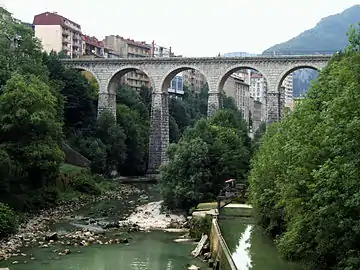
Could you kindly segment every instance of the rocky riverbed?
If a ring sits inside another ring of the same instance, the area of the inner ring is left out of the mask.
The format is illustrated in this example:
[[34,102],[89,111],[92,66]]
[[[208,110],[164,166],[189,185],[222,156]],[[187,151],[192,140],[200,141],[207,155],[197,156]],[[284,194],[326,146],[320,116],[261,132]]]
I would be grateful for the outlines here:
[[151,202],[147,204],[138,206],[132,214],[125,220],[118,223],[122,226],[127,225],[133,225],[138,226],[142,229],[147,230],[161,229],[170,228],[182,228],[187,227],[187,224],[185,216],[168,213],[161,211],[163,201],[159,201],[155,202]]
[[[170,228],[179,228],[187,226],[186,220],[184,216],[161,212],[161,207],[162,201],[146,203],[148,198],[144,191],[132,185],[120,185],[115,191],[108,192],[101,196],[88,198],[74,202],[65,204],[55,208],[42,211],[37,215],[29,219],[20,226],[18,233],[8,238],[0,241],[0,260],[7,260],[12,257],[22,256],[27,258],[24,262],[36,259],[31,254],[21,253],[22,248],[33,247],[49,248],[55,254],[59,256],[70,254],[72,247],[95,245],[126,244],[131,240],[128,232]],[[83,207],[97,202],[108,201],[110,205],[112,200],[126,204],[132,213],[115,221],[113,220],[109,221],[102,209],[96,211],[96,217],[80,216],[72,214]],[[69,224],[76,228],[69,231],[55,230],[53,226],[62,222]]]
[[[8,238],[2,239],[0,242],[0,260],[15,256],[19,253],[19,248],[24,247],[28,247],[32,245],[39,245],[44,244],[48,240],[47,237],[52,234],[50,229],[50,225],[64,218],[64,217],[86,205],[100,201],[109,200],[125,200],[129,197],[135,194],[140,194],[141,190],[131,185],[120,185],[115,190],[109,191],[100,196],[87,197],[74,201],[66,203],[55,208],[44,210],[32,217],[25,220],[19,227],[18,233],[15,234]],[[73,232],[78,235],[80,232]]]

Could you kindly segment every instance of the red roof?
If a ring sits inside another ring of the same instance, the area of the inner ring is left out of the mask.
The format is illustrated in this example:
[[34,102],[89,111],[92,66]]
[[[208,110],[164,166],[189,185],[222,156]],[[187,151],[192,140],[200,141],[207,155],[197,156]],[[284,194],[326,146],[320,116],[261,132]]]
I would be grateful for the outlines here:
[[78,24],[56,13],[49,12],[45,12],[34,16],[33,24],[36,25],[59,25],[67,27],[69,26],[64,23],[67,21],[73,24],[78,28],[81,29],[81,26]]
[[85,43],[98,47],[104,47],[104,43],[103,41],[99,41],[96,37],[91,37],[86,35],[82,35],[82,40],[86,42]]

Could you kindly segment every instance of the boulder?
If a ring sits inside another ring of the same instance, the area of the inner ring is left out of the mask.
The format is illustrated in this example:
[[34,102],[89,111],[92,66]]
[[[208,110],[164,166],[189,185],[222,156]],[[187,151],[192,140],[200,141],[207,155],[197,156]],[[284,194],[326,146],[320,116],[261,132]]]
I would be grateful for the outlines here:
[[50,233],[45,236],[45,241],[51,241],[49,240],[57,241],[58,239],[58,234],[56,232],[52,232]]

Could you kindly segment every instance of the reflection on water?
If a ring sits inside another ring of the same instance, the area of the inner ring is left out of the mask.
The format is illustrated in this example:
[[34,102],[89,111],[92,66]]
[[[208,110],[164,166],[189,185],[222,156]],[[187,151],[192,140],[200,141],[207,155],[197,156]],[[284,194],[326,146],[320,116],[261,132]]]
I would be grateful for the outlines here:
[[251,269],[252,265],[251,263],[252,261],[250,251],[251,243],[250,239],[251,235],[251,232],[253,228],[253,225],[247,225],[245,230],[242,234],[239,240],[238,244],[235,249],[235,252],[232,253],[232,257],[236,266],[237,266],[238,270],[247,270]]
[[[192,264],[198,265],[202,269],[206,269],[204,264],[198,259],[194,259],[190,253],[194,248],[194,244],[190,243],[176,243],[172,241],[179,236],[179,234],[169,233],[159,232],[141,233],[136,233],[132,234],[133,239],[129,245],[120,244],[118,245],[96,245],[83,248],[79,247],[70,247],[72,253],[65,256],[59,256],[53,251],[60,247],[55,246],[47,248],[34,248],[21,251],[28,254],[32,254],[37,259],[32,261],[27,257],[19,257],[15,258],[19,263],[14,265],[9,262],[0,262],[0,267],[10,267],[11,270],[110,270],[183,270]],[[24,264],[25,259],[28,263]]]
[[227,217],[219,220],[220,229],[232,255],[234,262],[239,270],[300,270],[303,268],[295,263],[291,263],[283,260],[272,241],[268,236],[264,235],[263,231],[259,227],[252,224],[251,220],[238,217]]

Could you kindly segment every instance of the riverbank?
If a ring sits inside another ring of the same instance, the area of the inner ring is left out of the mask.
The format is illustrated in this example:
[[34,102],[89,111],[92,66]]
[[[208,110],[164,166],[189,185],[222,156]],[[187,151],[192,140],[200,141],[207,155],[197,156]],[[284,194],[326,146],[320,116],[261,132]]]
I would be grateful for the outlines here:
[[[174,241],[178,239],[183,240],[185,229],[168,229],[172,227],[177,228],[187,226],[185,216],[162,211],[162,202],[156,185],[139,184],[135,185],[117,183],[119,189],[107,193],[102,196],[71,204],[63,205],[51,210],[43,211],[23,225],[21,231],[6,241],[2,241],[1,249],[5,254],[0,262],[0,266],[15,270],[71,269],[80,266],[92,270],[106,267],[112,269],[120,267],[125,270],[138,266],[144,269],[164,269],[171,264],[171,270],[187,269],[191,265],[199,265],[204,270],[207,264],[192,256],[191,251],[195,248],[194,242],[186,241]],[[12,250],[7,249],[9,241],[14,241]]]
[[126,200],[131,196],[135,194],[140,194],[141,190],[132,185],[118,184],[113,190],[107,191],[103,194],[98,196],[83,196],[78,199],[72,200],[67,202],[63,202],[57,207],[40,211],[40,212],[32,217],[27,219],[20,225],[17,233],[7,238],[0,240],[0,260],[7,259],[13,256],[16,256],[20,251],[20,247],[28,247],[32,245],[39,245],[44,243],[52,232],[50,229],[50,225],[57,222],[77,210],[85,206],[99,201],[112,200]]

